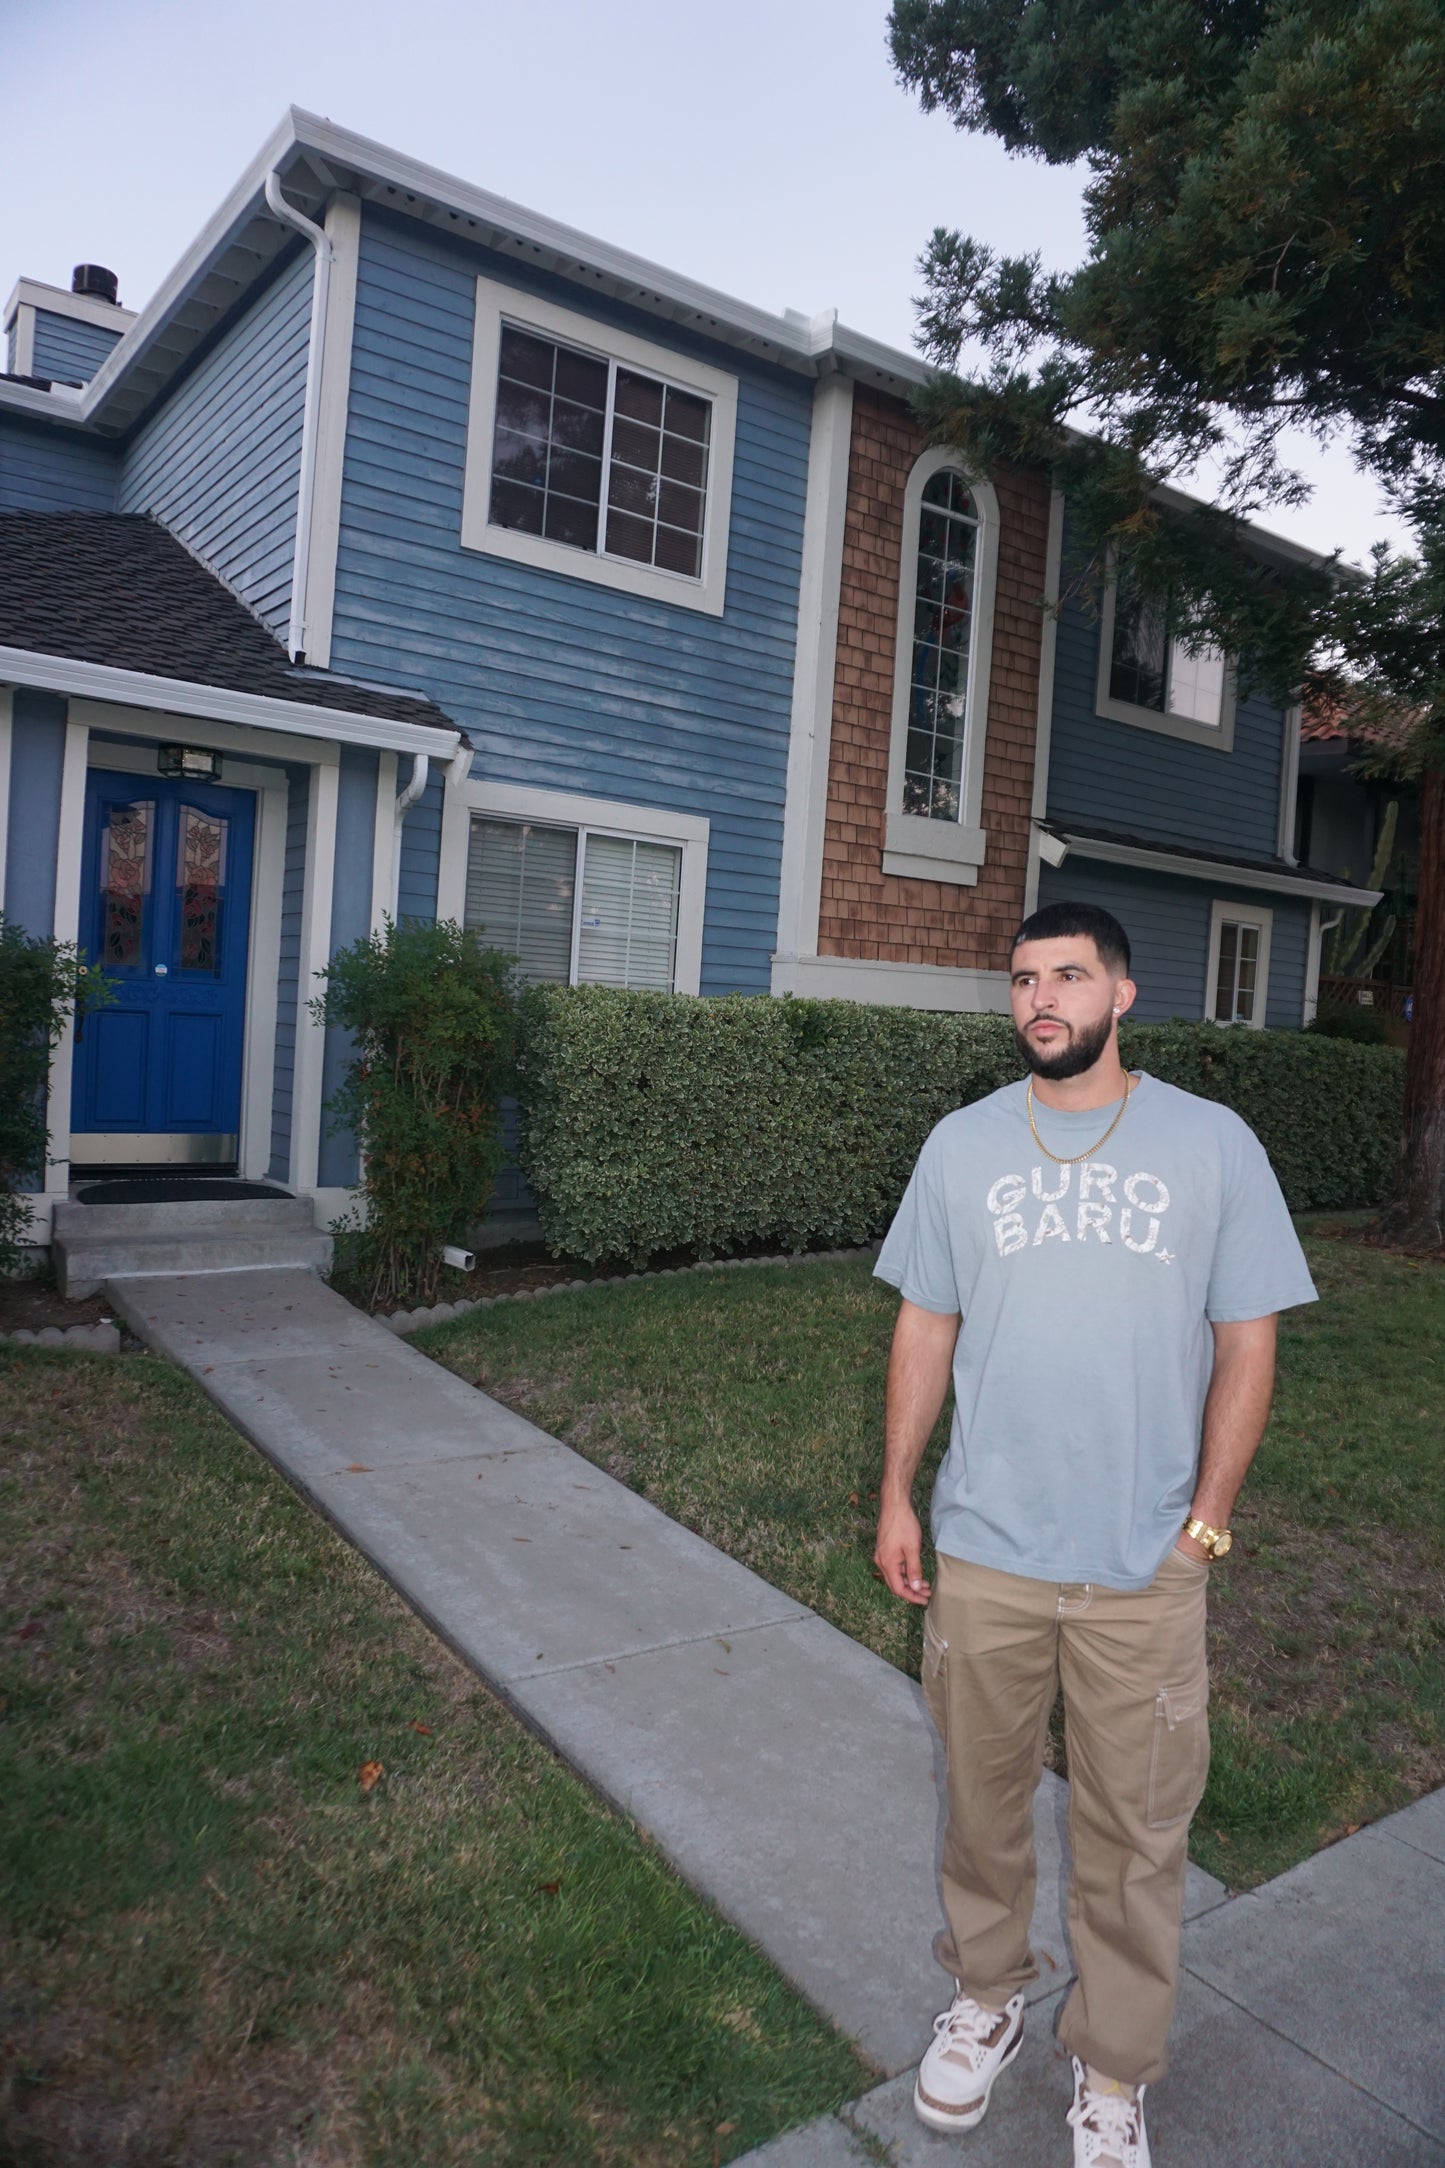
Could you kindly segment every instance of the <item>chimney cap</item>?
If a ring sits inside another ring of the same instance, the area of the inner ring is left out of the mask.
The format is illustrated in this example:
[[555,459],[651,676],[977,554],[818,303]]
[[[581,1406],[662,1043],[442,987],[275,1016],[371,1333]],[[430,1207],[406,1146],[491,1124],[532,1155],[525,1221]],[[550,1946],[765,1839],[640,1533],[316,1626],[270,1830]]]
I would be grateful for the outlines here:
[[114,305],[118,303],[118,277],[115,272],[103,266],[92,264],[79,264],[73,270],[71,290],[73,294],[91,296]]

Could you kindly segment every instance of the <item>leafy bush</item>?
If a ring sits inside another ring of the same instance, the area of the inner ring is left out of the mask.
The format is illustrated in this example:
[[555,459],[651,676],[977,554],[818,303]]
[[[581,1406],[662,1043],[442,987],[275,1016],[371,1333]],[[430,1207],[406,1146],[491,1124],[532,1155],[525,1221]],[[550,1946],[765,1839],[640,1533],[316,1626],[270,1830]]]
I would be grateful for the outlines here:
[[434,1300],[443,1245],[462,1242],[485,1208],[501,1157],[499,1102],[508,1085],[514,1043],[515,1001],[507,959],[483,950],[456,923],[386,922],[384,931],[337,953],[328,968],[325,994],[309,1004],[319,1021],[345,1028],[353,1037],[353,1054],[345,1079],[328,1104],[334,1129],[354,1131],[363,1153],[363,1207],[338,1224],[373,1300]]
[[1337,1001],[1326,1004],[1322,1002],[1314,1019],[1305,1028],[1310,1034],[1352,1041],[1357,1044],[1380,1045],[1386,1043],[1386,1031],[1382,1016],[1372,1008],[1365,1007],[1356,1002]]
[[[945,1112],[993,1091],[1022,1073],[1007,1016],[947,1015],[834,1001],[732,997],[717,1000],[540,985],[524,996],[519,1077],[521,1156],[551,1248],[583,1259],[646,1257],[678,1249],[708,1256],[764,1243],[784,1249],[867,1240],[886,1229],[926,1133]],[[1130,1065],[1236,1109],[1261,1137],[1294,1209],[1376,1203],[1387,1195],[1396,1160],[1404,1058],[1396,1051],[1307,1036],[1174,1022],[1123,1027],[1120,1044]]]
[[15,1273],[30,1242],[30,1211],[25,1190],[43,1182],[47,1156],[46,1086],[51,1049],[59,1042],[72,1010],[101,1005],[111,997],[101,972],[87,966],[73,945],[30,935],[0,915],[0,1273]]

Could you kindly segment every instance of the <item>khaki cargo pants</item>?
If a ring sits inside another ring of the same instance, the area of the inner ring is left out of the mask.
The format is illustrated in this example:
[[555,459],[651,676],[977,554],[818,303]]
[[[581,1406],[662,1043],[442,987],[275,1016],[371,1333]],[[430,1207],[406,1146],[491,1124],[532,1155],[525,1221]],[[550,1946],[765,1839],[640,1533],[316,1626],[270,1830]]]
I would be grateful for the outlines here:
[[1149,1589],[1131,1592],[1026,1579],[939,1554],[924,1630],[923,1688],[948,1756],[948,1817],[941,1881],[948,1931],[937,1944],[938,1961],[978,2000],[998,2008],[1038,1975],[1028,1939],[1036,1885],[1032,1813],[1049,1717],[1060,1682],[1065,1700],[1072,1866],[1068,1910],[1077,1979],[1060,2018],[1059,2038],[1074,2055],[1124,2083],[1150,2082],[1161,2076],[1177,1990],[1188,1828],[1203,1791],[1209,1760],[1205,1618],[1209,1566],[1172,1549]]

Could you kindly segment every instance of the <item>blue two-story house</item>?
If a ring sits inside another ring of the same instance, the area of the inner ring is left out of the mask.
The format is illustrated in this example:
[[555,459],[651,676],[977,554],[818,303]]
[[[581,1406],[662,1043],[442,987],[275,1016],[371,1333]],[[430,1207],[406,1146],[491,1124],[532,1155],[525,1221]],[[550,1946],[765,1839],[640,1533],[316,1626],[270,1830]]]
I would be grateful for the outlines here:
[[[1153,975],[1148,1008],[1201,1013],[1197,984],[1229,985],[1240,1021],[1301,1021],[1314,906],[1327,889],[1281,858],[1291,779],[1283,715],[1232,701],[1197,742],[1178,724],[1179,674],[1126,700],[1097,671],[1099,625],[1039,606],[1057,569],[1063,511],[1044,475],[971,476],[919,441],[905,401],[919,364],[835,323],[759,311],[293,110],[149,304],[132,315],[98,266],[81,266],[73,294],[21,279],[6,314],[8,374],[0,376],[0,897],[12,922],[77,943],[103,963],[117,998],[61,1042],[50,1075],[51,1164],[34,1208],[37,1241],[76,1175],[124,1169],[221,1168],[310,1197],[324,1226],[348,1198],[356,1152],[323,1115],[345,1052],[306,1007],[332,954],[392,915],[456,917],[534,976],[702,994],[798,990],[953,1008],[1002,1006],[1008,935],[1032,896],[1063,887],[1121,901]],[[1269,891],[1271,923],[1200,910],[1201,878],[1216,902]]]

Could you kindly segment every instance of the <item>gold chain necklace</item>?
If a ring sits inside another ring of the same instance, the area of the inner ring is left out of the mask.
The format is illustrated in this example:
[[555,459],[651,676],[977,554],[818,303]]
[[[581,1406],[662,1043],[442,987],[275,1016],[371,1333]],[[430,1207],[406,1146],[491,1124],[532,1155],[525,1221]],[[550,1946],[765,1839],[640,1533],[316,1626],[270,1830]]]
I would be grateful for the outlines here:
[[1053,1153],[1039,1135],[1034,1116],[1033,1076],[1028,1079],[1026,1101],[1029,1124],[1035,1141],[1041,1151],[1057,1164],[1071,1165],[1093,1157],[1111,1137],[1121,1121],[1129,1103],[1135,1080],[1126,1073],[1126,1091],[1112,1122],[1095,1145],[1076,1155],[1063,1156]]

